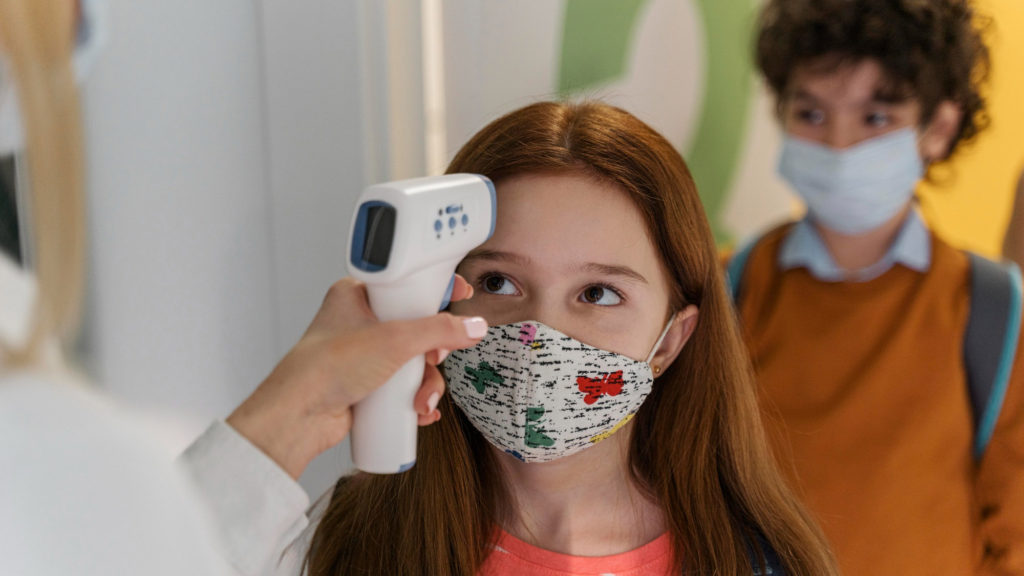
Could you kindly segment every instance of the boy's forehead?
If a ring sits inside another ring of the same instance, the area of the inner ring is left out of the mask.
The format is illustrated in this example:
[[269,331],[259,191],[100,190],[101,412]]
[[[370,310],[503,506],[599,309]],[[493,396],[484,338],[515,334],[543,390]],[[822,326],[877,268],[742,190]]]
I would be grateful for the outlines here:
[[897,103],[912,99],[906,90],[901,90],[894,84],[878,61],[872,59],[846,60],[834,58],[816,60],[797,66],[792,73],[786,95],[786,99],[803,99],[823,102],[856,104],[875,102]]

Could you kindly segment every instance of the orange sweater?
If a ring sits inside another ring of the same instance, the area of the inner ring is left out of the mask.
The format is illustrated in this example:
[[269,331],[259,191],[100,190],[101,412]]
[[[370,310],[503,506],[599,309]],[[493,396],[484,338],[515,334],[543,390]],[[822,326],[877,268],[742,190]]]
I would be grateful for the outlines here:
[[1019,350],[1004,406],[988,450],[979,464],[972,457],[973,428],[963,364],[963,340],[969,309],[969,271],[966,256],[932,235],[932,264],[926,275],[897,265],[873,281],[859,283],[818,281],[803,267],[781,272],[776,264],[780,245],[789,226],[768,234],[751,252],[743,278],[739,310],[761,389],[767,430],[782,467],[830,537],[845,575],[1024,575],[1024,356]]

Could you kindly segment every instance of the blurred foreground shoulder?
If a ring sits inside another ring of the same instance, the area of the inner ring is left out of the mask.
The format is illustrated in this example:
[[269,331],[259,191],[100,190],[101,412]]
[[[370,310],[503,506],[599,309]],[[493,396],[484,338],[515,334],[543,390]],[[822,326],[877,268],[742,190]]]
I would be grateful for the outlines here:
[[0,376],[0,511],[0,573],[26,576],[60,574],[92,575],[141,574],[160,576],[229,574],[219,557],[205,513],[169,452],[137,419],[79,383],[27,372]]

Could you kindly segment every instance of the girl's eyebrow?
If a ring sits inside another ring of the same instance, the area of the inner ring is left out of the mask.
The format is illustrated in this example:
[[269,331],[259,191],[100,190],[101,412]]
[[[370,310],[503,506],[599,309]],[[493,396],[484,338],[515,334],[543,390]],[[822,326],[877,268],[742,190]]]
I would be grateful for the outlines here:
[[[627,266],[613,265],[590,262],[579,266],[579,270],[603,275],[616,276],[647,284],[648,280],[638,272]],[[503,261],[526,267],[531,264],[531,259],[526,256],[509,252],[483,249],[471,251],[464,259],[463,263],[481,260]]]
[[588,263],[581,266],[582,270],[593,272],[604,275],[617,276],[637,281],[646,284],[648,283],[647,279],[642,275],[628,266],[623,266],[594,263]]
[[523,266],[529,265],[531,261],[529,257],[509,252],[483,249],[475,249],[468,254],[463,260],[463,262],[469,262],[477,260],[493,260],[509,262]]

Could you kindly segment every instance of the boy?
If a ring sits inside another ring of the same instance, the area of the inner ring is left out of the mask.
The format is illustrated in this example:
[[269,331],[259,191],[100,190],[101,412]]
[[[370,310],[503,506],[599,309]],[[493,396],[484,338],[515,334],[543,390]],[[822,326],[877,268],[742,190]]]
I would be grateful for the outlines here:
[[[933,234],[913,208],[913,190],[930,166],[946,160],[961,143],[972,138],[984,124],[984,101],[979,91],[988,69],[988,53],[973,22],[974,12],[965,0],[769,0],[761,16],[756,62],[774,94],[785,139],[778,170],[809,207],[806,218],[770,231],[739,253],[730,264],[730,278],[760,384],[769,435],[783,466],[831,539],[843,573],[851,575],[1024,574],[1024,382],[1024,354],[1017,352],[1020,305],[1016,272],[955,249]],[[998,373],[978,409],[972,409],[976,364]],[[993,271],[1000,296],[980,304],[971,299],[988,293],[974,285],[983,270]],[[981,354],[995,352],[994,361],[966,352],[969,331],[982,333]],[[976,318],[995,300],[1008,303],[986,320]]]

